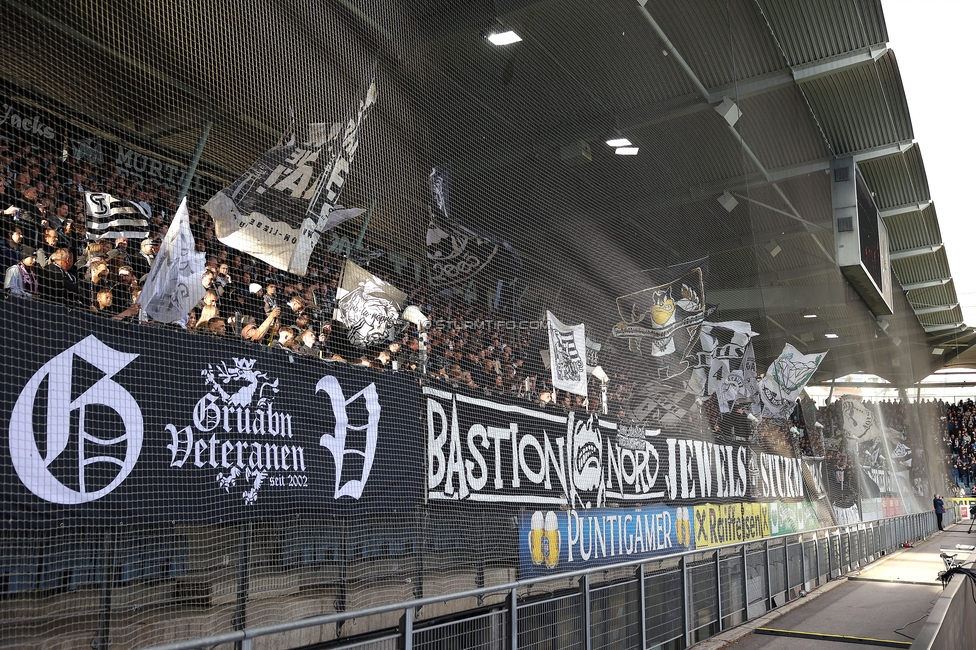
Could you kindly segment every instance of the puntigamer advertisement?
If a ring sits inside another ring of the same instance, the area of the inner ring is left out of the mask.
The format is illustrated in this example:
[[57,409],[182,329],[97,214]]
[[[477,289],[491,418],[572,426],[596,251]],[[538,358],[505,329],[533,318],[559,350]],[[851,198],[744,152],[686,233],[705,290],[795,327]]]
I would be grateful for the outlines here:
[[441,390],[435,386],[423,388],[427,445],[427,499],[432,505],[445,500],[477,507],[506,505],[521,509],[518,517],[520,578],[606,565],[800,532],[821,527],[810,499],[822,498],[819,477],[810,476],[814,466],[797,459],[769,453],[749,445],[666,436],[660,431],[624,425],[592,415],[526,406],[513,400]]

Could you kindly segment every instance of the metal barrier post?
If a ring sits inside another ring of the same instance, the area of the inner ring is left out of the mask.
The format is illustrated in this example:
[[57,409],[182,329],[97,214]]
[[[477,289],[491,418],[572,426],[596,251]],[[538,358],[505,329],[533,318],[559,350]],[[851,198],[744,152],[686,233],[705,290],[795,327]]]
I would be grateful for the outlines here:
[[640,626],[640,631],[641,635],[640,644],[640,648],[647,648],[647,636],[646,605],[646,597],[645,574],[644,564],[639,564],[637,570],[637,577],[639,581],[640,613],[641,617]]
[[401,650],[412,650],[413,646],[413,626],[415,613],[415,609],[411,607],[404,610],[404,614],[401,620],[402,637],[400,646]]
[[766,598],[766,608],[768,612],[773,607],[771,573],[769,547],[769,541],[767,537],[764,544],[765,546],[765,562],[767,582],[766,583],[766,589],[767,593]]
[[690,592],[687,567],[687,555],[683,555],[680,561],[682,581],[684,620],[684,634],[686,646],[694,644],[691,640],[690,601]]
[[784,567],[786,594],[786,600],[789,600],[789,594],[791,587],[789,566],[790,564],[789,545],[788,538],[784,540],[784,556],[785,562]]
[[581,581],[582,597],[581,599],[583,611],[582,628],[584,637],[583,650],[592,650],[591,625],[591,620],[590,616],[591,610],[591,600],[590,585],[591,573],[584,574]]
[[517,588],[512,588],[508,597],[509,623],[509,648],[512,650],[518,649],[518,601]]
[[827,531],[826,537],[828,568],[828,581],[833,580],[833,574],[832,576],[834,566],[833,549],[831,535],[830,531]]
[[749,620],[749,607],[748,578],[747,547],[744,542],[741,546],[742,565],[743,571],[742,573],[743,577],[743,590],[744,600],[743,600],[745,612],[744,620]]
[[722,592],[721,589],[721,554],[719,550],[715,550],[716,579],[716,584],[717,590],[716,594],[719,631],[723,630]]
[[817,586],[820,586],[821,582],[820,582],[822,574],[819,547],[819,534],[814,532],[814,540],[815,556],[816,566]]
[[801,559],[801,578],[802,584],[801,589],[806,590],[807,586],[808,578],[808,574],[806,564],[806,556],[801,535],[798,539],[800,545]]

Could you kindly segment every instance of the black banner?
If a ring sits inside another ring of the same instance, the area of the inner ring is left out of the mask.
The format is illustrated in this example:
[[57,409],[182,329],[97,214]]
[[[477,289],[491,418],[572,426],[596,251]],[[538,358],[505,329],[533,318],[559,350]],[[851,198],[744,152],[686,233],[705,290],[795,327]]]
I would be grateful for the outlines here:
[[448,391],[436,385],[424,388],[427,437],[427,496],[429,501],[451,500],[578,508],[612,505],[767,502],[772,500],[797,502],[807,499],[802,460],[763,451],[761,446],[745,445],[709,433],[698,439],[685,435],[678,437],[642,426],[618,423],[596,415],[535,406],[519,401]]
[[60,522],[81,519],[106,523],[237,521],[303,515],[331,515],[411,509],[423,501],[423,442],[420,431],[419,388],[414,377],[294,356],[282,350],[174,331],[168,328],[121,324],[83,312],[65,313],[62,308],[7,300],[0,309],[6,345],[0,419],[8,428],[0,459],[0,501],[4,521]]

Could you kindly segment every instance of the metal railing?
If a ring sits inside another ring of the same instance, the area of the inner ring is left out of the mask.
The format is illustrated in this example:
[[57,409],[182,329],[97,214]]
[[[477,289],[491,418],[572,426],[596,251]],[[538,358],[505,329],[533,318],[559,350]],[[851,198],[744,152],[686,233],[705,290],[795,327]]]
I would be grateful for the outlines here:
[[[336,641],[323,647],[370,650],[404,650],[457,647],[493,650],[571,648],[594,650],[605,648],[685,648],[799,598],[806,592],[870,563],[902,545],[926,538],[938,528],[933,513],[920,513],[848,525],[688,552],[683,554],[578,571],[354,611],[343,612],[157,646],[153,650],[187,650],[233,643],[246,650],[256,638],[398,611],[401,615],[399,627],[366,636]],[[496,603],[429,620],[418,620],[418,613],[424,606],[473,598]],[[956,520],[956,513],[948,508],[945,524]]]

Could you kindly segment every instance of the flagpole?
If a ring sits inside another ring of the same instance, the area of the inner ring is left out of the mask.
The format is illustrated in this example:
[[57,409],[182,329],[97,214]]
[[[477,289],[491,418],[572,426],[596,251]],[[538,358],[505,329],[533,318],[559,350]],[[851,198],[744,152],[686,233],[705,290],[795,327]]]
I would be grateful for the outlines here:
[[362,225],[355,244],[355,250],[361,250],[363,241],[371,215],[377,204],[377,199],[374,199],[369,209],[365,214],[364,221]]
[[205,124],[190,164],[186,170],[184,179],[177,203],[178,204],[186,197],[193,177],[195,173],[212,126],[212,121],[208,120]]

